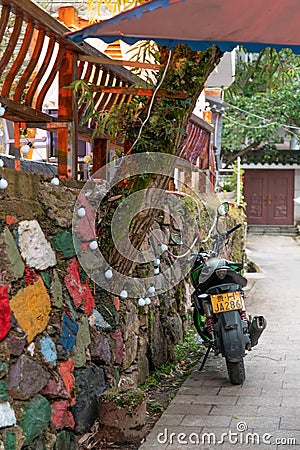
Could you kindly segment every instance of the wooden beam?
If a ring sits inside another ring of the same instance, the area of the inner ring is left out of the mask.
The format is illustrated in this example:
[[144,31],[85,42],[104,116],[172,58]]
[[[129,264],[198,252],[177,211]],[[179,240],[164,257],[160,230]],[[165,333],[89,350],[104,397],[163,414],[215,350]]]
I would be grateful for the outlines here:
[[96,139],[94,140],[93,153],[93,174],[95,174],[100,168],[104,167],[107,163],[107,140],[105,139]]
[[31,122],[51,122],[55,119],[49,115],[17,102],[6,97],[0,96],[0,102],[8,107],[5,112],[4,118],[13,121],[26,122],[30,121]]
[[[154,93],[155,89],[143,88],[122,87],[102,86],[89,86],[90,90],[93,92],[99,92],[116,94],[125,95],[134,95],[152,97]],[[188,98],[188,94],[183,91],[175,92],[171,92],[164,89],[160,89],[156,92],[156,96],[159,97],[173,98],[184,99]]]
[[95,64],[99,64],[115,66],[124,66],[138,68],[142,68],[152,70],[159,70],[164,67],[164,66],[160,64],[150,63],[135,61],[122,60],[110,59],[106,57],[99,57],[87,55],[79,55],[79,60],[82,61],[87,61]]
[[59,72],[59,93],[58,116],[59,120],[66,121],[68,122],[68,128],[58,128],[58,176],[65,178],[73,178],[77,179],[78,140],[76,139],[77,133],[77,111],[74,98],[71,89],[65,89],[65,86],[69,86],[75,78],[75,71],[76,59],[74,54],[68,50],[66,50],[62,66]]

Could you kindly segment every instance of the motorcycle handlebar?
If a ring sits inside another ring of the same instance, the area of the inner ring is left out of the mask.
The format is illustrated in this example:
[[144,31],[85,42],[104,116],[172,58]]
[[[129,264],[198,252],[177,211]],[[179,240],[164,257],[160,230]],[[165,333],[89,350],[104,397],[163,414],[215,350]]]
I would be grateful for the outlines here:
[[226,232],[226,238],[232,233],[241,227],[242,225],[243,224],[239,223],[233,227]]

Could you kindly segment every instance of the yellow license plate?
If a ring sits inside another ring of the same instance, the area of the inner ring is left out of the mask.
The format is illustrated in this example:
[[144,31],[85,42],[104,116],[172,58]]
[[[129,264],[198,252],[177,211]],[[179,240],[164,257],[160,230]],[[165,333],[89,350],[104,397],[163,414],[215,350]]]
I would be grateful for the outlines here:
[[243,305],[242,301],[241,294],[238,290],[237,292],[232,292],[221,294],[213,295],[209,296],[211,297],[212,306],[213,310],[214,313],[218,313],[236,310],[242,309]]

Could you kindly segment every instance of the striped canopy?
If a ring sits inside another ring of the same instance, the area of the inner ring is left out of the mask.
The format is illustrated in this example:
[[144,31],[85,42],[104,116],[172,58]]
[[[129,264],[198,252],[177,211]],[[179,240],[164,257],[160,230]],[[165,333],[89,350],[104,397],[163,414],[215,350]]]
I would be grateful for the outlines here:
[[68,34],[69,38],[76,42],[81,42],[87,38],[100,38],[109,43],[121,38],[130,45],[140,40],[153,40],[162,45],[166,45],[171,48],[178,43],[187,44],[192,50],[201,50],[215,44],[223,51],[230,51],[238,45],[244,45],[249,51],[258,52],[266,47],[273,47],[277,49],[289,47],[296,53],[300,53],[300,34],[299,30],[300,8],[300,0],[158,0],[153,0],[140,6],[118,15],[101,23],[94,24],[78,31]]

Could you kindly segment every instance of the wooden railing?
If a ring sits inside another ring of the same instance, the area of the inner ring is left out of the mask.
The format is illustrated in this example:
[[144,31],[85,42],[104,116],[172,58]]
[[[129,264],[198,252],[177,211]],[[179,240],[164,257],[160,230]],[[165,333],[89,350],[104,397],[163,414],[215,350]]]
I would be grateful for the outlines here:
[[[58,174],[62,177],[71,178],[77,176],[77,147],[78,139],[90,141],[94,143],[94,169],[100,167],[105,161],[106,141],[100,138],[93,139],[93,123],[84,123],[85,108],[81,107],[78,111],[71,90],[66,87],[79,78],[99,86],[128,87],[136,81],[130,72],[121,67],[110,64],[110,59],[86,43],[78,45],[63,36],[70,30],[30,0],[0,0],[0,103],[6,106],[5,118],[14,122],[15,158],[15,168],[20,169],[20,146],[21,130],[28,128],[41,128],[58,134]],[[98,110],[110,110],[114,104],[130,100],[132,94],[124,94],[122,90],[114,90],[107,92],[96,91],[92,94]],[[45,103],[48,94],[51,90],[57,93],[58,117],[54,118],[46,112]]]

